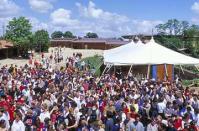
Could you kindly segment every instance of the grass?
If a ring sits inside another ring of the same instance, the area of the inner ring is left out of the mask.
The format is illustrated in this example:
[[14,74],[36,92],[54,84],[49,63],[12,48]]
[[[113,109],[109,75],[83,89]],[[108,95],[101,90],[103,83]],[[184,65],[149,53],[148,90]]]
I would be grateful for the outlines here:
[[184,86],[188,86],[192,84],[196,85],[197,87],[199,84],[199,79],[195,79],[191,80],[183,80],[182,83]]
[[83,61],[88,65],[91,67],[89,68],[95,72],[95,75],[100,76],[101,72],[100,70],[100,66],[103,64],[103,60],[102,56],[96,55],[92,57],[87,57],[82,59],[82,61]]

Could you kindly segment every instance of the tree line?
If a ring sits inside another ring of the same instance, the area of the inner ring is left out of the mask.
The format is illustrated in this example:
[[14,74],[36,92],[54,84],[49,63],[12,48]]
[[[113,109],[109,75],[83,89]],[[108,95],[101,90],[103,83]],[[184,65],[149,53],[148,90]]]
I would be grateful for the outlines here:
[[[63,33],[64,32],[59,31],[55,31],[51,34],[51,38],[54,39],[67,38],[71,39],[69,38],[76,38],[78,37],[74,35],[71,31],[67,31]],[[89,32],[85,34],[87,35],[84,36],[84,38],[98,38],[98,37],[97,33]]]
[[160,24],[155,27],[157,31],[157,37],[155,37],[156,41],[157,41],[164,46],[165,46],[176,51],[189,55],[194,57],[198,57],[199,59],[199,27],[198,25],[190,24],[189,22],[185,21],[180,21],[176,19],[171,19],[166,22],[162,24]]

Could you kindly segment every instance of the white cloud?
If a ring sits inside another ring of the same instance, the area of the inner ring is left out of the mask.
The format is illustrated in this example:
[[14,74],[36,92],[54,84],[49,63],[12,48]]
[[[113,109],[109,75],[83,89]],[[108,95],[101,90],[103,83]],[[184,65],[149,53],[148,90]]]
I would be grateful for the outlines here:
[[5,18],[0,18],[0,36],[4,35],[2,34],[6,32],[6,27],[8,23],[12,18],[11,17],[7,17]]
[[30,17],[27,19],[29,19],[32,26],[33,27],[32,30],[34,32],[38,30],[44,29],[45,30],[49,30],[49,25],[47,23],[41,22],[36,18],[34,17]]
[[13,2],[14,1],[8,0],[0,0],[0,18],[3,18],[15,15],[20,11],[20,7]]
[[86,7],[79,3],[76,3],[76,5],[78,8],[81,15],[88,18],[92,18],[99,19],[105,21],[115,21],[116,23],[125,22],[129,21],[128,17],[124,16],[125,15],[120,15],[116,13],[112,13],[107,11],[105,11],[101,9],[96,7],[95,3],[91,1],[89,1],[88,7]]
[[85,6],[79,3],[76,3],[77,8],[78,7],[80,15],[80,18],[83,18],[83,22],[81,19],[81,23],[78,28],[80,28],[80,31],[84,31],[86,34],[86,30],[87,31],[95,32],[99,34],[99,36],[106,37],[115,37],[128,34],[151,34],[153,28],[158,24],[162,23],[162,21],[150,20],[132,20],[128,17],[127,16],[111,12],[106,11],[97,7],[94,2],[90,1],[88,4],[88,6]]
[[154,29],[155,26],[164,22],[160,21],[156,21],[144,20],[135,20],[131,23],[134,23],[132,25],[134,28],[134,33],[141,34],[147,34],[151,35],[152,34],[152,29],[154,32],[153,33],[156,33]]
[[199,17],[198,16],[191,19],[192,24],[194,24],[198,25],[199,21]]
[[52,9],[53,9],[53,5],[52,2],[54,1],[50,0],[29,0],[29,3],[32,10],[33,8],[33,10],[41,13],[45,13]]
[[[95,32],[101,37],[118,37],[122,35],[131,34],[151,34],[151,31],[154,26],[160,23],[161,23],[161,21],[139,20],[132,20],[128,17],[127,16],[112,12],[106,11],[97,7],[94,3],[90,1],[87,6],[81,5],[80,3],[76,3],[76,6],[79,10],[79,15],[73,15],[71,11],[66,9],[62,8],[57,9],[52,12],[49,17],[50,18],[48,22],[43,22],[34,17],[29,16],[30,21],[33,27],[32,31],[34,32],[38,30],[43,29],[48,30],[48,31],[50,35],[53,31],[58,30],[63,31],[63,32],[68,30],[73,32],[74,34],[79,36],[83,36],[88,32]],[[1,11],[0,13],[0,36],[2,33],[2,26],[3,24],[7,24],[11,17],[5,18],[1,18]],[[57,0],[31,0],[34,1],[37,1],[52,2]],[[0,12],[2,8],[2,1],[0,0]],[[50,9],[45,8],[44,12],[49,10]],[[9,3],[8,0],[2,0],[5,2]],[[39,10],[40,6],[39,8],[38,6],[38,12]]]
[[195,2],[191,7],[191,8],[194,12],[199,13],[199,2]]
[[71,18],[71,12],[72,11],[68,10],[62,8],[60,8],[56,10],[50,14],[51,21],[53,25],[58,26],[75,26],[79,23],[78,20],[74,19]]

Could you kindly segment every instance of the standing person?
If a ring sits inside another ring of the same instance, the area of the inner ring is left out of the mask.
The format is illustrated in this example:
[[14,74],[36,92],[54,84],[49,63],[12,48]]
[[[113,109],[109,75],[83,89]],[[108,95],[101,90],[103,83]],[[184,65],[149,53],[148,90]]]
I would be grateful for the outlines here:
[[9,121],[8,118],[4,112],[4,111],[3,107],[1,110],[0,108],[0,120],[4,120],[6,125],[6,126],[7,131],[10,127]]
[[25,131],[25,126],[21,119],[22,117],[23,116],[19,113],[17,113],[14,121],[12,126],[11,131]]
[[6,128],[6,124],[5,120],[0,120],[0,131],[8,131]]
[[153,120],[147,125],[147,131],[158,131],[158,125],[156,123],[155,119],[151,119]]
[[75,109],[71,108],[69,109],[69,113],[66,118],[67,118],[68,121],[67,126],[68,131],[76,131],[76,129],[78,125],[78,122],[80,122],[76,120],[74,114],[75,116],[74,111],[74,110]]
[[26,114],[26,115],[24,119],[24,121],[25,127],[27,131],[31,131],[31,127],[32,129],[34,125],[35,127],[36,117],[33,116],[33,114],[32,110],[29,110]]
[[105,124],[105,131],[112,131],[114,126],[114,122],[112,116],[113,118],[113,113],[111,111],[107,111],[107,120]]
[[50,114],[48,110],[48,107],[46,103],[45,102],[42,106],[41,113],[39,117],[41,121],[41,123],[45,124],[44,123],[45,118],[49,118],[50,120]]
[[137,115],[134,123],[136,131],[144,131],[145,130],[143,125],[141,121],[140,123],[140,117],[141,116]]

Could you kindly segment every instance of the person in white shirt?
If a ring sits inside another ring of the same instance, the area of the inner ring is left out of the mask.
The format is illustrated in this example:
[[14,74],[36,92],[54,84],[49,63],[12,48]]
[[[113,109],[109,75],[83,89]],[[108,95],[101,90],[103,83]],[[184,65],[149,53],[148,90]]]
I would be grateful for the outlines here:
[[48,107],[46,103],[45,102],[42,106],[42,110],[40,116],[39,117],[41,122],[44,123],[45,118],[49,118],[50,120],[50,114],[48,110]]
[[164,112],[164,111],[166,108],[166,104],[164,103],[164,99],[162,98],[160,98],[160,101],[157,105],[158,112],[162,117]]
[[142,123],[141,121],[140,123],[140,116],[137,116],[134,123],[135,127],[135,130],[138,131],[144,131],[144,127]]
[[19,113],[18,114],[17,112],[16,117],[11,128],[11,131],[25,131],[25,126],[23,122],[21,120],[22,115]]
[[147,126],[147,131],[158,131],[158,126],[155,121],[156,120],[152,120],[151,123],[150,122]]
[[4,109],[1,109],[0,114],[0,120],[4,120],[6,125],[6,126],[7,131],[10,127],[9,120],[7,116],[4,112]]

